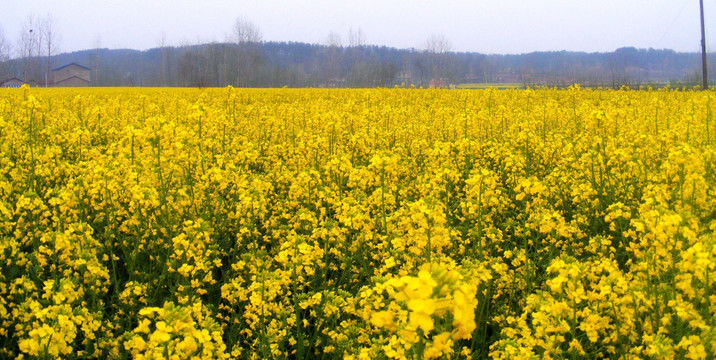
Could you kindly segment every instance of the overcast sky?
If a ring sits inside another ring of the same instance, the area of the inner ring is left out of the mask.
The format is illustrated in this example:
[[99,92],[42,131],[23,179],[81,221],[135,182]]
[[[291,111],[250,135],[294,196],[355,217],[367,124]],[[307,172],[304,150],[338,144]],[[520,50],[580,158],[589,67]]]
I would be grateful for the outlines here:
[[[695,52],[700,51],[699,2],[695,0],[435,0],[322,0],[318,1],[238,0],[208,0],[200,1],[178,0],[0,0],[0,27],[11,42],[16,45],[22,25],[32,13],[41,17],[51,13],[61,37],[61,51],[72,51],[96,47],[145,49],[158,46],[164,36],[168,45],[179,45],[213,41],[224,41],[237,17],[242,16],[259,26],[264,41],[294,41],[325,44],[331,31],[341,35],[345,44],[350,29],[361,29],[367,43],[402,48],[423,48],[427,38],[434,34],[442,34],[449,40],[454,51],[472,51],[484,53],[520,53],[558,50],[600,52],[628,46]],[[716,24],[716,0],[704,0],[708,46],[715,44]]]

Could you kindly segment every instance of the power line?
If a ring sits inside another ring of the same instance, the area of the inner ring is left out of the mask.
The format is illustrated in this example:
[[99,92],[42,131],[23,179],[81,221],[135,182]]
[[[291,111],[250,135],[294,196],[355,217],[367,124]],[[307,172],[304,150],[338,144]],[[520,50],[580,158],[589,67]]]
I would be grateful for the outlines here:
[[[670,32],[674,25],[680,17],[689,2],[689,0],[685,0],[680,10],[669,26],[666,29],[657,43],[656,48],[660,46],[666,35]],[[712,1],[716,1],[716,0],[712,0]]]

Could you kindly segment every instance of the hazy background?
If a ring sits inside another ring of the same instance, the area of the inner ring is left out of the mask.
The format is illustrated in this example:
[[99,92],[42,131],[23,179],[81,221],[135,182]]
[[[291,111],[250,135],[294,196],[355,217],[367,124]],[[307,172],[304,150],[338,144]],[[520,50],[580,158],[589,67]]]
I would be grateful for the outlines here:
[[[331,31],[346,43],[350,28],[362,30],[366,43],[401,48],[424,48],[426,39],[435,34],[443,34],[449,41],[453,51],[470,51],[488,54],[510,54],[556,50],[604,52],[627,46],[642,48],[667,48],[685,52],[700,51],[699,9],[697,0],[545,0],[455,1],[395,0],[339,1],[331,0],[309,1],[150,0],[36,1],[0,0],[0,27],[11,44],[17,42],[23,24],[32,13],[38,16],[52,15],[59,35],[59,49],[64,52],[98,47],[148,49],[162,44],[176,46],[225,40],[238,15],[248,19],[260,28],[263,41],[292,41],[325,44]],[[716,0],[705,0],[708,46],[712,45],[712,24],[716,25]]]

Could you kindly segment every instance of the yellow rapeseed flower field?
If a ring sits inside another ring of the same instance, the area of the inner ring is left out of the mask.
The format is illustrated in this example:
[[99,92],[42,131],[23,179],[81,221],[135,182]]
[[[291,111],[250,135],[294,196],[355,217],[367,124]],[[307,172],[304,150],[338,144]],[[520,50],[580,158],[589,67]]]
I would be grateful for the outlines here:
[[575,86],[568,89],[448,90],[396,89],[345,90],[303,89],[0,89],[0,358],[37,359],[278,359],[601,358],[713,359],[716,355],[716,93],[678,90],[587,90]]

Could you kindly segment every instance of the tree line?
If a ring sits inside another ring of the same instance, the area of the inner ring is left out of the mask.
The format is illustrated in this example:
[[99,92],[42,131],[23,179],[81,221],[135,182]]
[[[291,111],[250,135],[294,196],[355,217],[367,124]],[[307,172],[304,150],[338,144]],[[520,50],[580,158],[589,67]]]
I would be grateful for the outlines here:
[[[30,17],[17,40],[16,57],[11,57],[8,42],[0,30],[0,80],[15,77],[41,85],[46,81],[52,68],[74,62],[91,68],[91,86],[170,86],[219,87],[229,85],[240,87],[365,87],[391,86],[444,87],[468,83],[508,83],[526,86],[566,86],[577,83],[587,86],[620,87],[624,85],[661,84],[696,85],[700,78],[700,58],[698,53],[678,53],[672,50],[621,48],[613,52],[597,53],[573,52],[536,52],[514,55],[491,55],[472,52],[453,52],[447,37],[437,34],[427,39],[421,49],[402,49],[368,45],[361,29],[351,29],[346,37],[331,31],[323,44],[263,41],[259,27],[244,18],[238,18],[225,41],[170,47],[163,38],[156,48],[143,51],[97,47],[93,49],[59,54],[57,44],[59,39],[52,18],[49,14],[46,18]],[[716,68],[708,72],[716,74]]]
[[20,30],[15,49],[18,61],[7,63],[11,58],[12,45],[0,27],[0,74],[9,75],[23,79],[33,79],[36,83],[46,85],[51,82],[51,70],[53,66],[53,60],[59,49],[59,37],[54,18],[50,13],[43,17],[35,15],[30,15],[23,24]]

